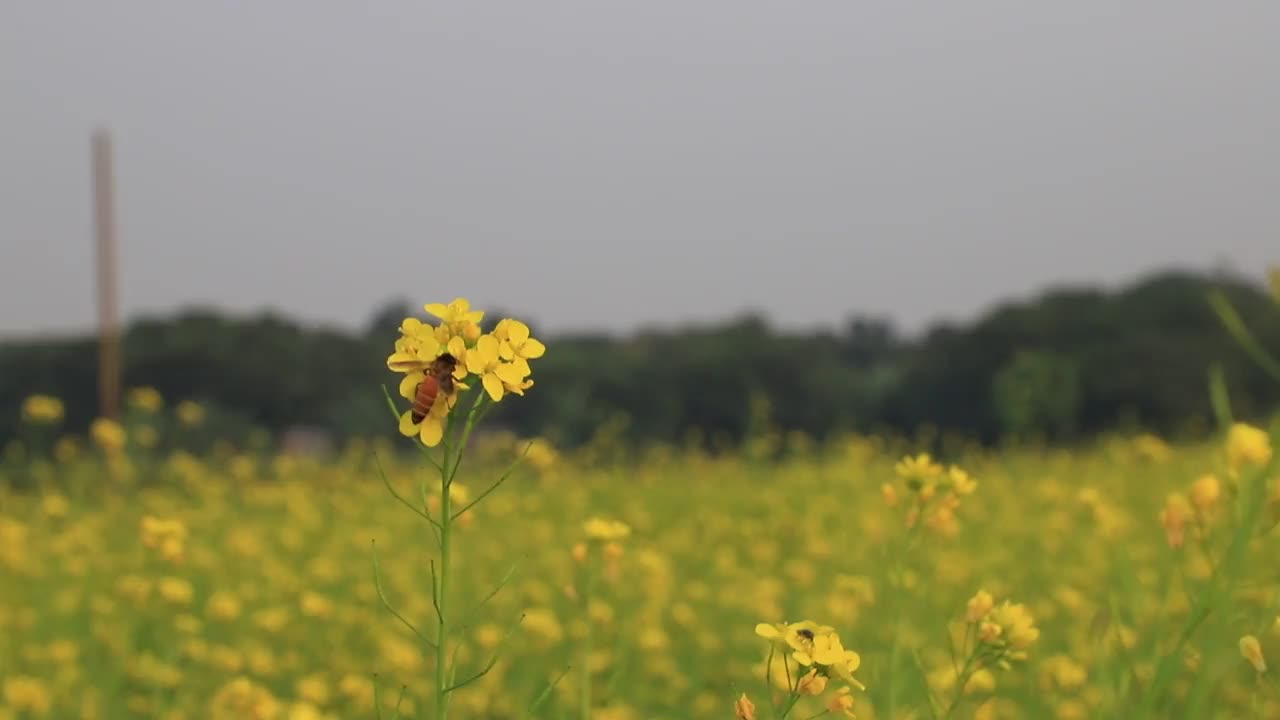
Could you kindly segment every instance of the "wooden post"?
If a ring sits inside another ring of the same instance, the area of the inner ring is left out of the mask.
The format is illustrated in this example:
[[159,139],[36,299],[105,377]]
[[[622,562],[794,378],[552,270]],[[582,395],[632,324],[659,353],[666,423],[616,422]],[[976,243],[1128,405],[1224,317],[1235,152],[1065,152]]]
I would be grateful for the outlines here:
[[97,276],[97,301],[99,342],[98,365],[99,416],[114,419],[119,417],[120,373],[116,265],[116,233],[114,211],[114,181],[112,167],[111,140],[106,130],[98,130],[92,136],[92,154]]

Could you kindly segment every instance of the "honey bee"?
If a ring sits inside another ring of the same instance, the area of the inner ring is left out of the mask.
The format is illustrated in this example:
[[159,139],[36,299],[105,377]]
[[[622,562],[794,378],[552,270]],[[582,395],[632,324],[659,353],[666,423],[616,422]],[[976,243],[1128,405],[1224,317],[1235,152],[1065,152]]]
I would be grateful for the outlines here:
[[435,359],[426,370],[424,377],[417,387],[411,411],[411,419],[415,424],[420,422],[428,415],[438,396],[442,393],[446,396],[454,392],[454,378],[453,373],[457,364],[456,360],[450,353],[444,353]]

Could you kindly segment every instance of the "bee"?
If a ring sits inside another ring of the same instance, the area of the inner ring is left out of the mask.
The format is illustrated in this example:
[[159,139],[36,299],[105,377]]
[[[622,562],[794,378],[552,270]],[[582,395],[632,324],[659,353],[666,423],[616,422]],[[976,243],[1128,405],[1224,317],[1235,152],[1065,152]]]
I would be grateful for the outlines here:
[[442,393],[447,396],[454,392],[454,378],[453,374],[457,364],[456,360],[450,353],[444,353],[435,359],[427,368],[423,379],[417,386],[411,412],[411,419],[415,424],[420,422],[428,415],[438,396]]
[[805,640],[809,641],[813,641],[815,637],[814,633],[810,629],[805,628],[797,631],[797,635]]

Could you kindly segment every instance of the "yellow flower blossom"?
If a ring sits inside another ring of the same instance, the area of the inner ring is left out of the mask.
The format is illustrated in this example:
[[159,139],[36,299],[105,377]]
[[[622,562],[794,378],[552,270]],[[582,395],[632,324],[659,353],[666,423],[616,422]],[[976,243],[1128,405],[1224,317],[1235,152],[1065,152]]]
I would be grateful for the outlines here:
[[590,540],[606,543],[623,539],[630,535],[631,529],[628,525],[620,521],[606,519],[597,517],[593,517],[584,523],[583,529],[586,536]]
[[484,312],[471,310],[469,301],[462,297],[457,297],[448,304],[432,303],[424,305],[424,310],[440,319],[444,325],[457,326],[469,323],[477,324],[484,318]]
[[542,342],[530,337],[530,328],[522,322],[510,318],[506,318],[498,322],[492,334],[499,342],[499,353],[501,358],[515,365],[523,377],[530,374],[528,360],[542,357],[546,349]]
[[984,590],[980,590],[967,602],[966,611],[966,622],[973,623],[977,622],[983,618],[994,606],[994,601],[992,596]]
[[160,392],[153,387],[145,386],[132,388],[128,392],[127,401],[129,406],[146,413],[153,414],[159,412],[164,402]]
[[854,718],[856,717],[852,709],[854,704],[849,687],[843,687],[831,696],[826,704],[826,709],[831,712],[838,712],[843,714],[848,718]]
[[1227,441],[1227,450],[1228,462],[1233,470],[1238,471],[1247,465],[1264,465],[1270,461],[1272,453],[1270,439],[1266,432],[1256,427],[1243,423],[1236,422],[1229,430]]
[[736,720],[757,720],[756,709],[754,703],[743,692],[736,702],[734,707]]
[[1169,547],[1176,549],[1182,547],[1185,537],[1187,523],[1192,514],[1191,505],[1182,493],[1172,493],[1167,497],[1165,505],[1159,515],[1159,520],[1166,533],[1166,540]]
[[90,434],[95,443],[101,448],[109,452],[118,452],[124,449],[127,437],[124,429],[119,423],[107,418],[97,418],[91,423]]
[[1254,635],[1246,635],[1241,637],[1238,644],[1241,655],[1245,659],[1253,666],[1257,673],[1265,673],[1267,668],[1259,640]]
[[525,379],[527,375],[523,370],[528,368],[527,362],[523,362],[523,368],[515,363],[502,361],[499,341],[492,335],[483,335],[477,340],[476,345],[466,356],[466,369],[481,378],[482,385],[493,401],[500,401],[506,392],[523,392]]
[[62,401],[55,397],[37,394],[28,397],[22,402],[21,415],[26,422],[33,424],[49,425],[59,423],[64,418],[64,409]]
[[205,417],[205,409],[199,404],[190,400],[183,400],[175,407],[175,413],[180,423],[185,426],[192,427],[200,425],[203,421]]

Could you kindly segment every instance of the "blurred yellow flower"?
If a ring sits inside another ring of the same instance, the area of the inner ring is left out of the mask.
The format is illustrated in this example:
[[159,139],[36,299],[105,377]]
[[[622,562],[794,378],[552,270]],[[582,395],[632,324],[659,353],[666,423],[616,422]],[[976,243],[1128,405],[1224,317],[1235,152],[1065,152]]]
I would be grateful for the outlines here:
[[163,406],[163,397],[154,387],[144,386],[130,389],[127,396],[128,405],[133,408],[148,413],[158,413]]
[[1254,426],[1238,422],[1233,424],[1229,431],[1227,441],[1227,451],[1228,461],[1232,469],[1237,471],[1247,465],[1264,465],[1270,461],[1272,453],[1270,439],[1266,432]]
[[852,709],[854,704],[849,687],[844,687],[835,692],[829,699],[826,705],[826,709],[831,712],[838,712],[842,713],[849,718],[856,718]]
[[1210,473],[1198,478],[1192,485],[1189,493],[1191,502],[1201,514],[1207,514],[1215,509],[1221,496],[1221,484],[1218,478]]
[[192,427],[200,425],[205,420],[205,409],[199,404],[190,400],[184,400],[179,402],[175,409],[175,413],[180,423],[185,426]]
[[33,424],[56,424],[64,418],[64,409],[62,401],[56,397],[45,395],[31,395],[24,400],[21,410],[21,415],[26,422]]
[[756,709],[754,704],[744,692],[737,700],[734,705],[735,717],[739,720],[757,720]]
[[119,452],[125,447],[127,436],[123,427],[113,420],[106,418],[96,418],[90,425],[90,435],[95,443],[101,448],[109,452]]
[[994,606],[994,600],[991,594],[984,590],[980,590],[967,602],[966,611],[966,622],[971,623],[979,622]]
[[1238,640],[1239,650],[1243,658],[1245,659],[1253,666],[1257,673],[1265,673],[1267,668],[1259,640],[1254,635],[1245,635]]
[[624,539],[630,535],[631,529],[628,525],[620,521],[606,519],[594,516],[584,523],[583,529],[586,536],[589,540],[601,542],[610,542]]
[[20,713],[26,712],[38,716],[48,714],[52,706],[52,696],[44,682],[37,678],[29,676],[15,674],[5,678],[3,685],[3,695],[6,705]]
[[907,456],[901,459],[895,466],[896,473],[905,480],[914,481],[913,489],[920,486],[923,481],[933,480],[942,474],[943,467],[934,462],[930,454],[922,453],[913,457]]
[[1159,520],[1166,533],[1166,540],[1169,547],[1176,549],[1182,547],[1184,542],[1187,523],[1192,514],[1191,505],[1182,493],[1172,493],[1167,497],[1166,502],[1159,515]]

